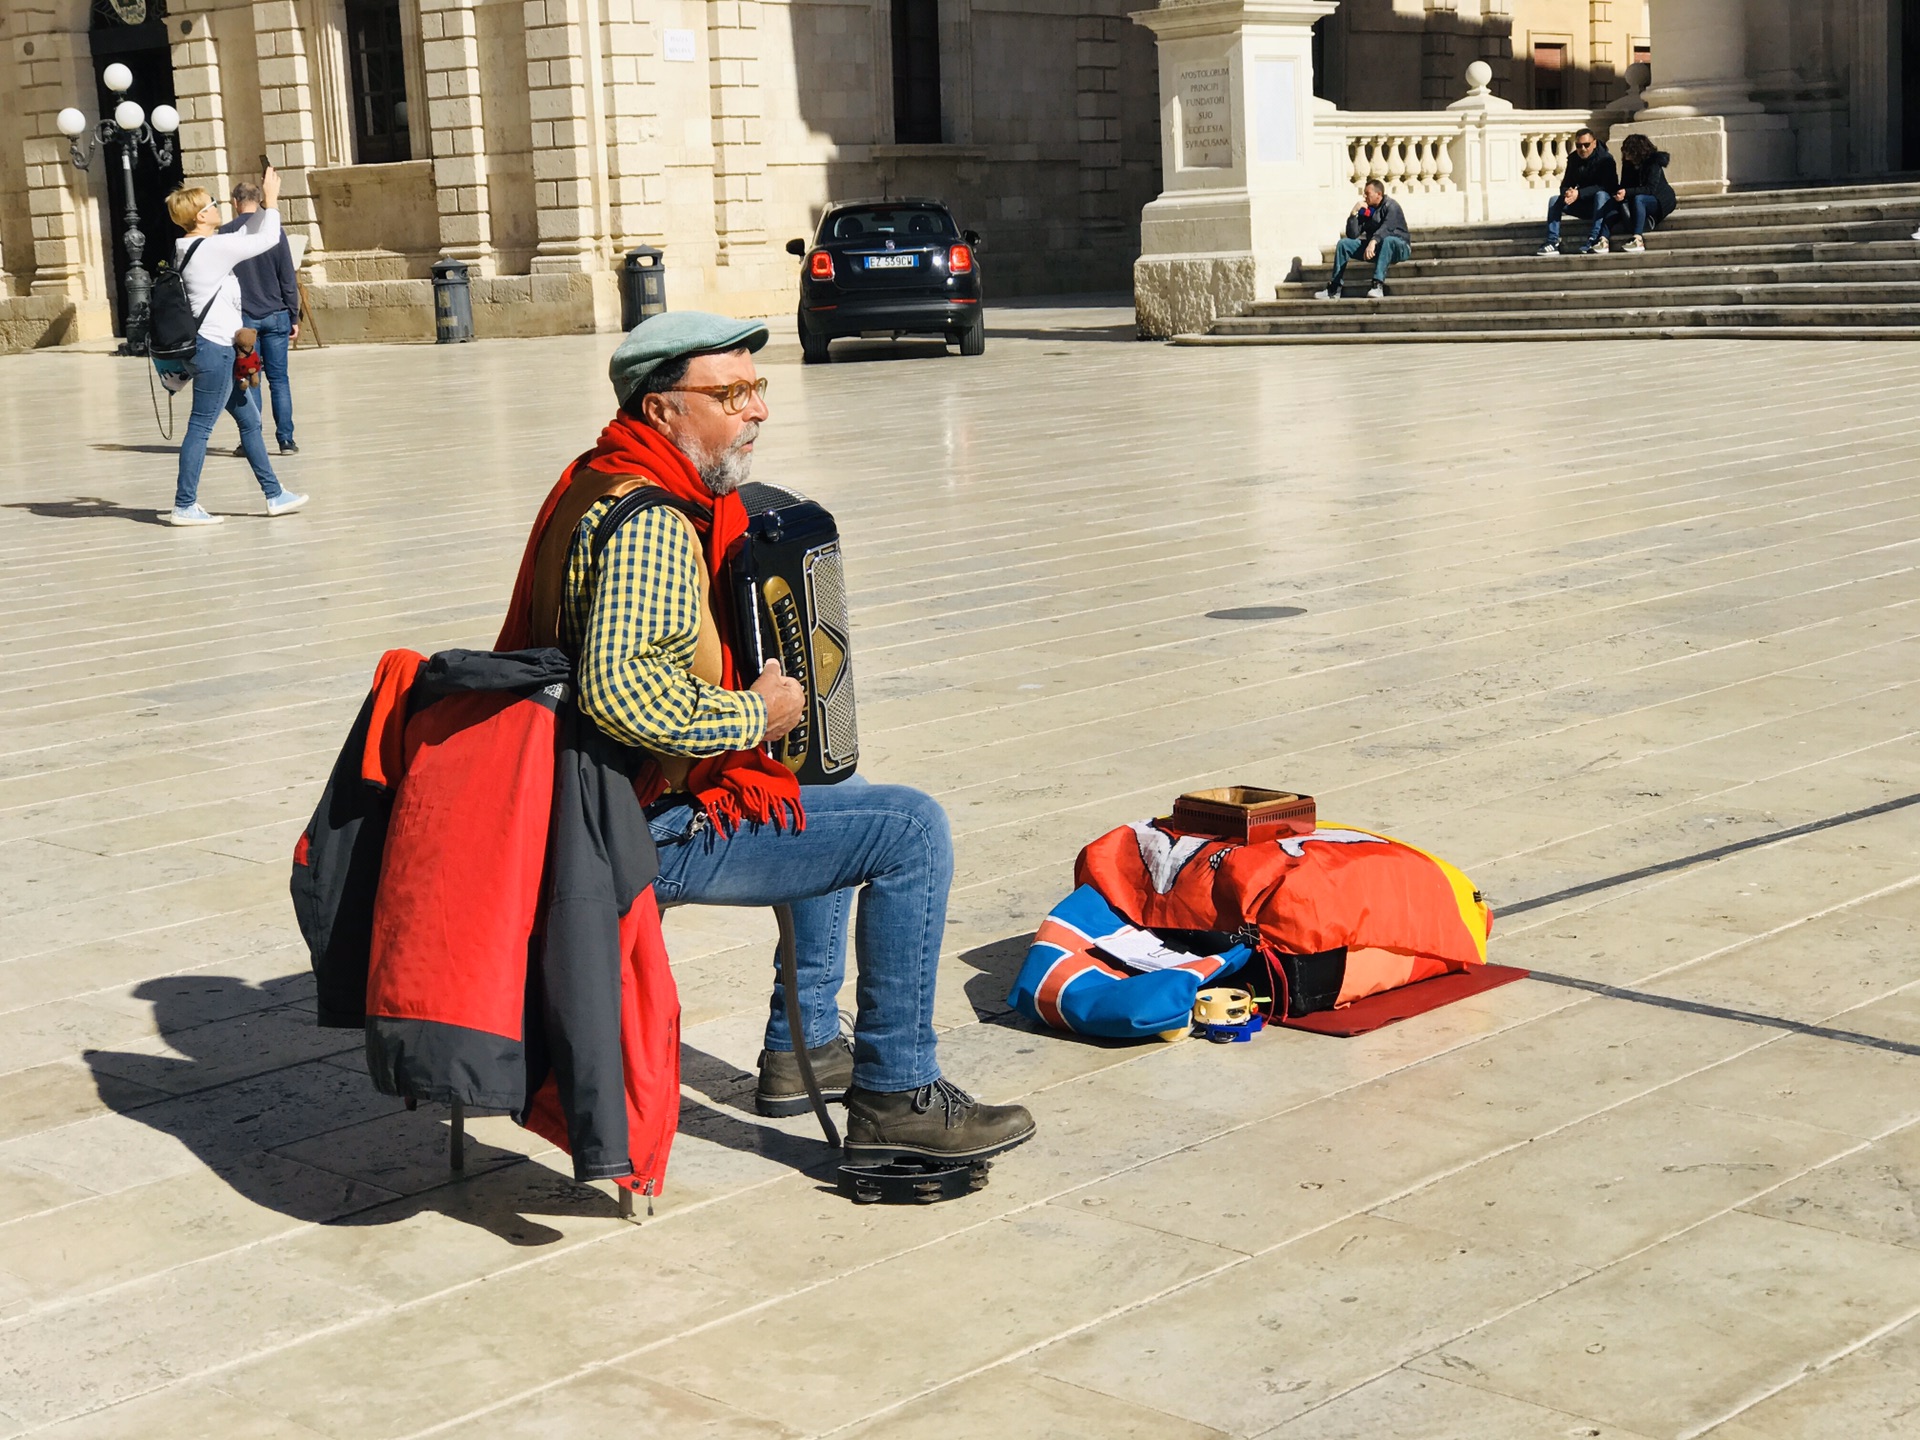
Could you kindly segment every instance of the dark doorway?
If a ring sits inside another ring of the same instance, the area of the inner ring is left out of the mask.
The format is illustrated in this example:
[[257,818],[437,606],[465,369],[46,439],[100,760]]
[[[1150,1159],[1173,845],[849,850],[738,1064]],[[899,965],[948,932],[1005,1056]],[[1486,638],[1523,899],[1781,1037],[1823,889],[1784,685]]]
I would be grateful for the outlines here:
[[936,144],[942,141],[938,11],[937,0],[892,0],[892,41],[896,144]]
[[1901,0],[1890,17],[1896,30],[1894,37],[1898,76],[1899,130],[1901,152],[1894,167],[1903,170],[1920,169],[1920,0]]
[[394,163],[411,159],[405,74],[405,55],[398,0],[346,0],[347,45],[354,100],[355,161],[360,164]]
[[[95,4],[90,37],[95,82],[94,117],[110,119],[121,98],[135,100],[149,116],[157,106],[176,104],[170,47],[164,27],[164,0],[150,0],[146,5]],[[142,263],[150,273],[158,261],[172,258],[179,231],[169,217],[165,202],[167,194],[182,183],[183,173],[177,144],[170,162],[162,167],[144,146],[135,149],[133,168],[135,207],[144,241]],[[115,332],[124,336],[127,309],[124,278],[129,261],[126,239],[126,201],[121,169],[121,144],[117,142],[96,154],[92,164],[93,185],[105,196],[112,258],[109,293],[113,300]],[[124,98],[109,91],[100,79],[108,64],[125,64],[133,74],[133,83]],[[127,23],[126,14],[143,16],[138,23]]]

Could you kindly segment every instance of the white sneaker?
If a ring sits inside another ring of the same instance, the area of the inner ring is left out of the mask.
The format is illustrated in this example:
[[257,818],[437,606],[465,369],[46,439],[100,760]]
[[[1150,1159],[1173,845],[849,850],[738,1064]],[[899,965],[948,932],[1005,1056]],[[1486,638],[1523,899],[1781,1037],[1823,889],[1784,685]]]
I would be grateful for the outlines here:
[[1341,296],[1341,291],[1330,285],[1315,293],[1313,298],[1324,301],[1338,300]]
[[197,503],[185,510],[176,508],[166,514],[167,523],[176,526],[205,526],[223,523],[225,517],[211,514]]
[[267,501],[266,512],[269,517],[287,514],[297,511],[306,505],[310,497],[283,488],[278,495]]
[[1374,282],[1366,293],[1366,298],[1373,300],[1379,300],[1385,297],[1384,286],[1378,282]]
[[1623,253],[1639,254],[1646,252],[1644,242],[1641,236],[1635,235],[1628,239],[1622,246]]
[[1609,254],[1611,248],[1609,239],[1603,235],[1593,240],[1581,253],[1586,254]]
[[1920,240],[1920,228],[1917,228],[1911,238],[1915,240]]

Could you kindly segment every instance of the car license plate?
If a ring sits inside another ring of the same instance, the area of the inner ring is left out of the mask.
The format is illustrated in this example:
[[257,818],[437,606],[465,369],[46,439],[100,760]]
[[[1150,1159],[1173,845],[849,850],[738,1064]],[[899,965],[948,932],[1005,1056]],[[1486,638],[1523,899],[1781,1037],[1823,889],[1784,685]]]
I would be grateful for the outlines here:
[[912,268],[916,266],[918,257],[911,254],[866,256],[865,265],[867,269],[885,269]]

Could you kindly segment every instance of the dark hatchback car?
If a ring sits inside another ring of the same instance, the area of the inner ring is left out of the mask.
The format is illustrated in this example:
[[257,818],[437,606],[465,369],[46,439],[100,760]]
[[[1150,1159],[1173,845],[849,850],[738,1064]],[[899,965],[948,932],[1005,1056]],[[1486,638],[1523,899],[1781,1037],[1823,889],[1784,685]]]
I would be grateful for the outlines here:
[[842,336],[942,335],[959,346],[962,355],[980,355],[986,348],[978,234],[958,228],[945,205],[929,199],[851,201],[831,206],[822,217],[811,246],[800,238],[788,242],[787,252],[803,258],[798,328],[806,363],[828,361],[830,340]]

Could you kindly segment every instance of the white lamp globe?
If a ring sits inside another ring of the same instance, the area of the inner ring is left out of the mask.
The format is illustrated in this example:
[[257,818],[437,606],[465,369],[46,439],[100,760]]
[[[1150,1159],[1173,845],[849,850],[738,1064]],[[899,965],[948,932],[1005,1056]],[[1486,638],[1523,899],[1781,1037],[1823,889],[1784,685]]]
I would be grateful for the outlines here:
[[152,127],[158,134],[169,135],[174,133],[179,129],[180,118],[176,109],[172,106],[163,104],[155,107],[150,118]]
[[146,119],[144,109],[136,102],[124,100],[116,108],[114,116],[115,124],[124,131],[132,132],[139,129]]
[[56,125],[60,133],[70,138],[78,138],[88,128],[85,114],[77,108],[68,107],[61,110],[56,118]]
[[106,67],[102,76],[103,83],[111,91],[117,94],[127,91],[133,82],[132,71],[124,64],[117,62]]

